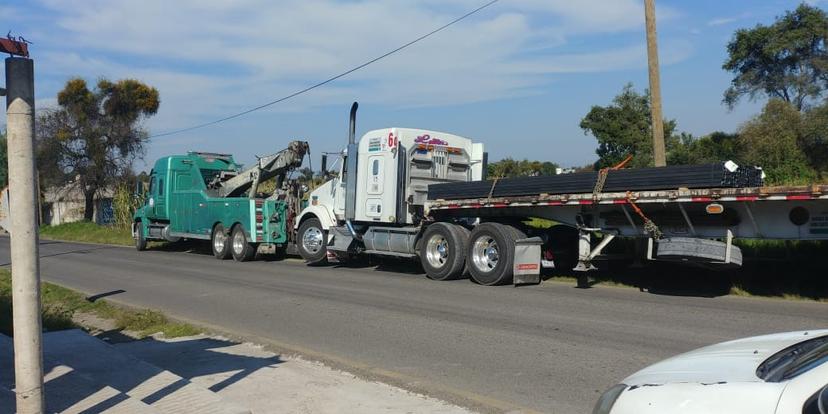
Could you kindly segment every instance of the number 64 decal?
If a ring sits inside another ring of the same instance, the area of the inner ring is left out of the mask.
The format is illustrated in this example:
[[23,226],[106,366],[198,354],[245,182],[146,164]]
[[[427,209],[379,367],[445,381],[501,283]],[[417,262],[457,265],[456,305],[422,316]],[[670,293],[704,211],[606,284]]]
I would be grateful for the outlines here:
[[398,142],[398,138],[396,138],[392,131],[388,136],[388,145],[390,148],[394,148],[397,146]]

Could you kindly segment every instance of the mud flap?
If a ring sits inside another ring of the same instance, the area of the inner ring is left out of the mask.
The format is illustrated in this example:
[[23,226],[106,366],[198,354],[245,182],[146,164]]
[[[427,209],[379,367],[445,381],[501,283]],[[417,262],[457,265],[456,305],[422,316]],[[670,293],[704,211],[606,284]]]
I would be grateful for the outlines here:
[[516,286],[530,284],[540,284],[541,252],[541,245],[544,243],[540,237],[533,237],[531,238],[519,239],[515,241],[515,245],[513,267],[513,284]]

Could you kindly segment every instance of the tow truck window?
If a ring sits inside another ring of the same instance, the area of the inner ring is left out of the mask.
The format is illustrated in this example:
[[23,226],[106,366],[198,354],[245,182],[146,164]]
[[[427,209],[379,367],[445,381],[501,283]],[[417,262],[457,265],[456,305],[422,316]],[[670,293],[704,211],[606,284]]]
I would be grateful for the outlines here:
[[156,186],[155,181],[156,183],[156,178],[153,176],[150,181],[148,192],[151,194],[155,194],[153,192]]

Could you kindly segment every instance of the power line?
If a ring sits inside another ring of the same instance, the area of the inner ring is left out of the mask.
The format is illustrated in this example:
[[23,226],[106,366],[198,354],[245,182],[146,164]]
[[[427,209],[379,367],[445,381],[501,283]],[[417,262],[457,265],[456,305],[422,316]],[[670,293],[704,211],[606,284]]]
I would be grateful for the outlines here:
[[339,74],[308,87],[264,104],[219,119],[185,128],[162,133],[150,136],[149,138],[154,138],[172,135],[194,130],[217,124],[232,119],[257,111],[300,95],[334,81],[383,59],[427,38],[465,19],[498,2],[500,0],[492,0],[479,7],[421,36],[379,56]]

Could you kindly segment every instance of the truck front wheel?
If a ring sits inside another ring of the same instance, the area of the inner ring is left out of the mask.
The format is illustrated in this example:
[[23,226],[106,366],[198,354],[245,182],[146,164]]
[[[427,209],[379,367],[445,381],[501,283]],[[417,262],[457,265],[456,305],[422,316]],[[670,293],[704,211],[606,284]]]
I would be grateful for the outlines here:
[[243,262],[248,261],[254,258],[257,249],[253,243],[248,243],[246,238],[244,228],[240,225],[236,225],[233,230],[231,237],[231,245],[232,255],[235,260],[239,262]]
[[515,244],[515,240],[526,236],[514,227],[498,223],[482,223],[471,232],[467,254],[468,268],[472,279],[479,284],[488,286],[505,284],[510,282],[514,272],[513,268]]
[[147,248],[147,241],[143,231],[142,221],[135,222],[136,234],[134,239],[135,241],[135,246],[138,251],[145,251]]
[[419,254],[421,263],[428,277],[434,280],[452,280],[460,278],[463,274],[466,257],[466,247],[468,240],[468,233],[464,227],[448,223],[434,223],[427,227],[423,235],[422,243]]
[[297,248],[301,256],[307,263],[313,265],[327,263],[327,235],[321,225],[321,222],[316,218],[312,218],[305,221],[300,225],[297,236]]

